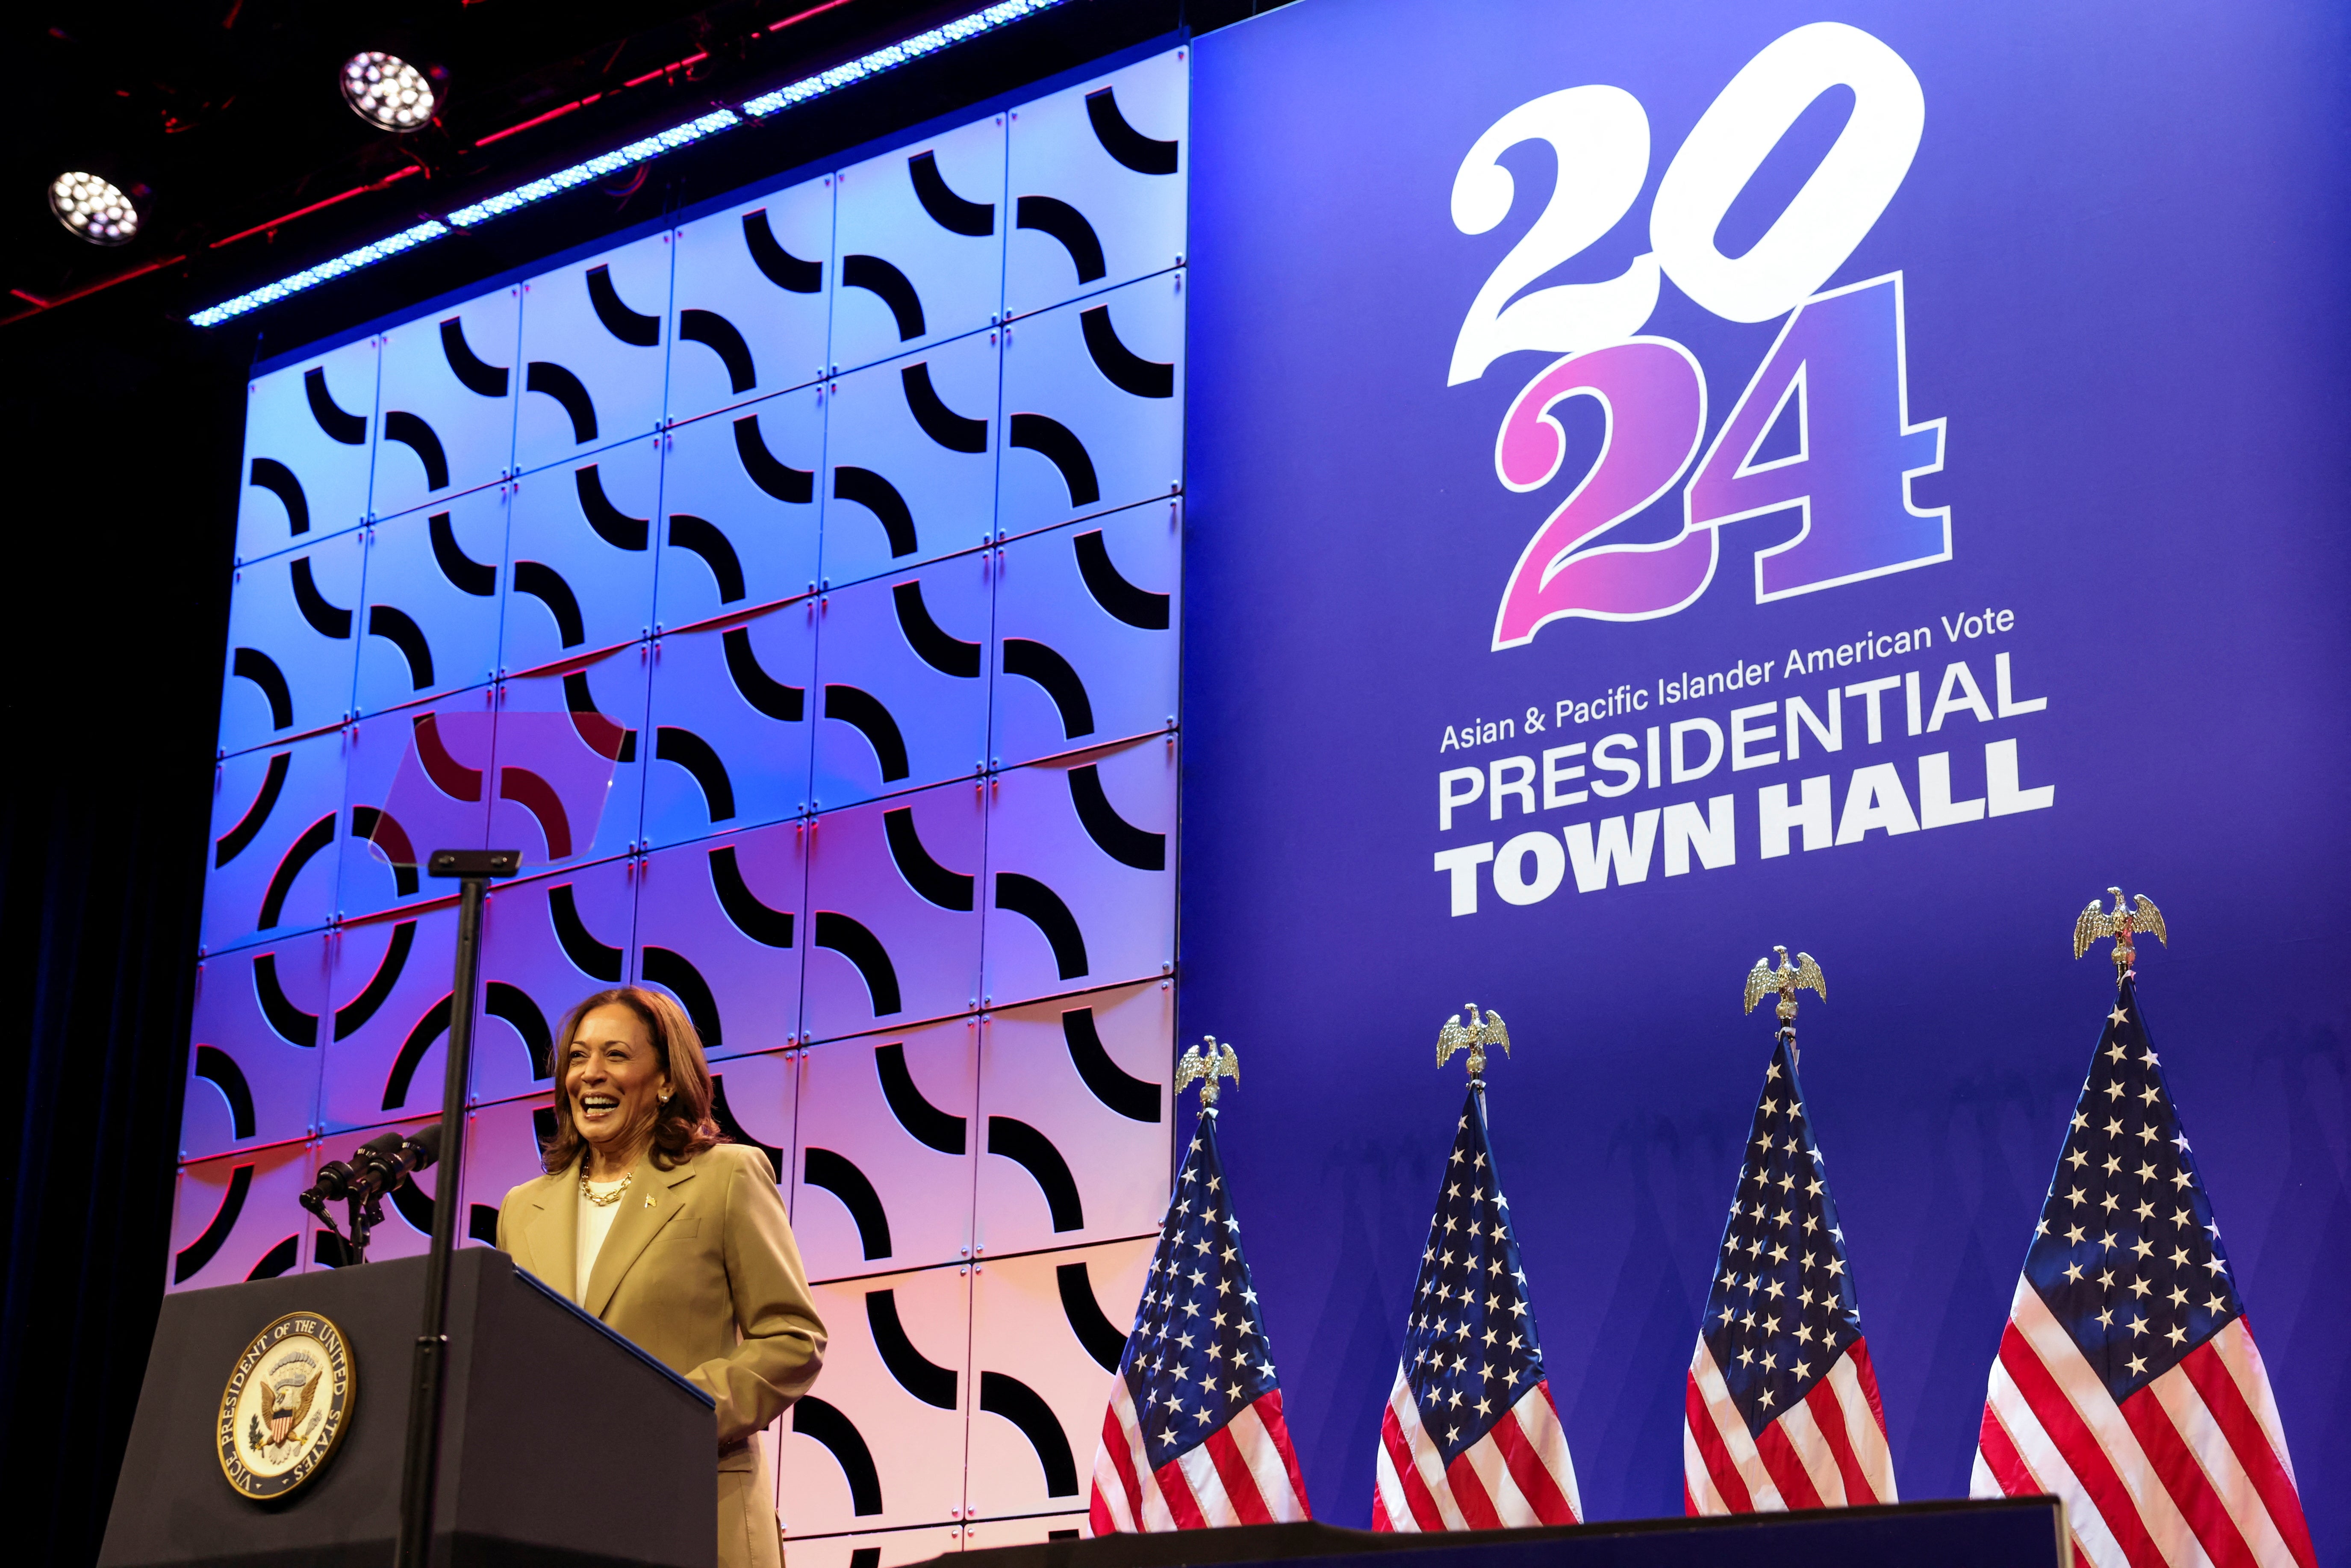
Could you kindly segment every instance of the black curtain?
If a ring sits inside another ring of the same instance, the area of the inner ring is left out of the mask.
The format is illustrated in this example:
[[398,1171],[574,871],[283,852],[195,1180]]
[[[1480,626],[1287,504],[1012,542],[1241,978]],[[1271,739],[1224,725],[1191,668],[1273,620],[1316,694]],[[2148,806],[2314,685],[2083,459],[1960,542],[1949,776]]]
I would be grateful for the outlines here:
[[0,571],[6,579],[8,655],[0,677],[0,1099],[5,1104],[0,1202],[0,1453],[10,1559],[66,1565],[96,1561],[165,1281],[225,627],[249,333],[214,341],[163,319],[134,287],[0,329]]

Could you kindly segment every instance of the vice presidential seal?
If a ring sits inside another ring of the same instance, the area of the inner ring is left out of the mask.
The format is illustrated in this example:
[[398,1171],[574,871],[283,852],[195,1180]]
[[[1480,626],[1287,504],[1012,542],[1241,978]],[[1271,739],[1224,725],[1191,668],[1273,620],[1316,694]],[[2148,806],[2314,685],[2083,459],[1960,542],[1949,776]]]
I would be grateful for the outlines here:
[[241,1352],[227,1381],[219,1409],[214,1440],[224,1474],[236,1490],[254,1500],[279,1500],[307,1485],[331,1458],[350,1423],[354,1388],[353,1369],[347,1341],[334,1323],[318,1313],[293,1312],[266,1325]]

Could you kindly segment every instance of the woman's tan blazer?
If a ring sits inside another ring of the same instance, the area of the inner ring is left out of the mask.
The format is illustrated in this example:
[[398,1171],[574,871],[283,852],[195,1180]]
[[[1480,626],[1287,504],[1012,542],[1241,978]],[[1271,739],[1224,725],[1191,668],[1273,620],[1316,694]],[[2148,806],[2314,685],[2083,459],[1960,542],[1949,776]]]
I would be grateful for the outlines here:
[[[758,1564],[777,1562],[773,1505],[758,1484],[759,1457],[749,1437],[772,1423],[816,1379],[826,1342],[773,1173],[763,1152],[745,1145],[722,1143],[668,1172],[643,1161],[599,1253],[580,1305],[715,1398],[721,1507],[719,1562]],[[576,1166],[511,1188],[499,1210],[496,1244],[521,1266],[569,1297],[577,1281],[578,1170]]]

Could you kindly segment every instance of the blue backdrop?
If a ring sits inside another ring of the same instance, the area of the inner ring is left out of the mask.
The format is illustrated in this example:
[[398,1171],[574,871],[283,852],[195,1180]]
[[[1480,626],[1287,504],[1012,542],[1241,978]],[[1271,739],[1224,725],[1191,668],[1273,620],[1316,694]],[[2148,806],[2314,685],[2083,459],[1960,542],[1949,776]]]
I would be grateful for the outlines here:
[[[1508,1019],[1519,1051],[1493,1071],[1493,1133],[1562,1412],[1593,1518],[1679,1512],[1682,1384],[1771,1036],[1736,1005],[1741,975],[1774,942],[1815,954],[1832,986],[1801,1019],[1813,1114],[1841,1207],[1905,1498],[1962,1495],[2009,1300],[2112,989],[2106,964],[2070,956],[2073,916],[2111,882],[2162,905],[2173,945],[2142,946],[2141,993],[2273,1380],[2321,1561],[2351,1549],[2351,1407],[2340,1307],[2351,1281],[2344,970],[2330,902],[2346,882],[2346,268],[2345,14],[2325,5],[1431,4],[1311,0],[1200,41],[1196,83],[1180,1022],[1238,1040],[1247,1076],[1226,1118],[1227,1152],[1316,1514],[1367,1521],[1376,1431],[1458,1093],[1459,1067],[1431,1072],[1435,1030],[1470,997]],[[1814,94],[1785,57],[1725,90],[1776,38],[1822,21],[1851,25],[1822,56],[1861,81]],[[1605,394],[1512,405],[1559,355],[1636,333],[1654,342],[1578,362]],[[1793,125],[1743,182],[1737,123],[1690,140],[1719,96],[1724,121]],[[1545,94],[1601,86],[1520,119],[1569,146],[1567,189],[1548,143],[1488,129]],[[1837,199],[1784,208],[1818,166]],[[1554,522],[1606,434],[1608,463]],[[1740,429],[1709,451],[1755,377]]]

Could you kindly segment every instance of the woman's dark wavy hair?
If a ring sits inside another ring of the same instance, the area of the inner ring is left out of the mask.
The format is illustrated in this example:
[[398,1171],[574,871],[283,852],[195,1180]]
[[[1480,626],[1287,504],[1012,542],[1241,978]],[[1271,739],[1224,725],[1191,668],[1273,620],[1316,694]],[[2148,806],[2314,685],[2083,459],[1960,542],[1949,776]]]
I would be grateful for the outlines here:
[[582,1019],[599,1008],[616,1005],[629,1009],[643,1022],[658,1062],[668,1076],[672,1097],[658,1108],[653,1129],[652,1155],[657,1169],[672,1169],[727,1138],[710,1115],[715,1091],[698,1031],[683,1008],[669,996],[639,987],[624,986],[601,990],[579,1002],[566,1014],[557,1037],[554,1135],[543,1147],[543,1167],[549,1175],[568,1169],[580,1158],[586,1143],[573,1121],[569,1098],[563,1086],[570,1047]]

